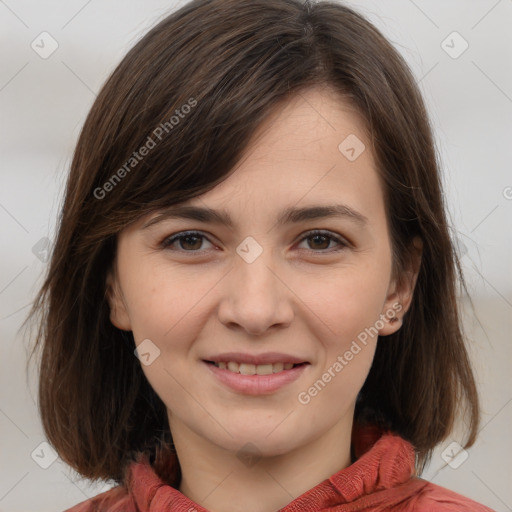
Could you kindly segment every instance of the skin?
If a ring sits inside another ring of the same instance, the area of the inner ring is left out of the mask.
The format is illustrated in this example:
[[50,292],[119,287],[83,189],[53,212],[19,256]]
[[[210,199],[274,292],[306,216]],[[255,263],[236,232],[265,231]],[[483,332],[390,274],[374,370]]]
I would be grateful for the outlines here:
[[[161,352],[143,371],[153,388],[167,406],[170,427],[182,470],[179,491],[211,511],[234,512],[242,508],[249,512],[275,511],[350,464],[350,439],[356,398],[370,369],[378,337],[370,338],[358,353],[307,404],[299,403],[298,394],[306,391],[344,354],[359,334],[380,320],[379,343],[387,343],[384,337],[399,329],[412,298],[419,262],[419,241],[415,269],[408,269],[400,276],[392,276],[391,248],[382,189],[362,119],[348,103],[329,88],[314,87],[293,97],[264,122],[234,172],[223,183],[186,204],[227,210],[236,222],[234,228],[182,219],[167,219],[143,230],[144,224],[158,215],[154,212],[120,232],[114,269],[107,281],[112,323],[120,329],[132,331],[137,345],[148,338]],[[310,363],[298,379],[268,395],[252,396],[236,392],[219,382],[202,361],[206,356],[231,351],[260,354],[271,350],[295,355]],[[277,227],[276,220],[283,208],[343,203],[368,218],[364,226],[344,216],[311,220]],[[349,134],[355,134],[367,147],[355,161],[349,161],[337,147]],[[262,247],[262,253],[250,264],[235,251],[248,235]],[[200,231],[204,238],[179,240],[164,249],[159,244],[169,236],[188,230]],[[305,237],[312,228],[349,242],[345,247],[332,238]],[[242,461],[246,443],[250,443],[257,457],[252,462]],[[389,311],[396,311],[399,302],[398,321],[389,322]]]

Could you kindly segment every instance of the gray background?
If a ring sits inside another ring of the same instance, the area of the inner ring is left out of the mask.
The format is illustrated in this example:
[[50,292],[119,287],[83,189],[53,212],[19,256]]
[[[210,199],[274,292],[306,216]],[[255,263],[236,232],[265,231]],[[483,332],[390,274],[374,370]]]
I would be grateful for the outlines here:
[[[128,50],[160,18],[184,3],[167,0],[126,1],[72,0],[65,1],[0,0],[0,107],[1,111],[0,140],[0,234],[2,242],[0,284],[0,512],[61,511],[106,489],[109,485],[90,486],[58,458],[54,460],[43,435],[36,404],[37,383],[35,374],[25,381],[25,343],[19,329],[45,269],[45,246],[53,237],[66,174],[81,125],[104,80]],[[448,206],[477,316],[469,310],[464,318],[482,397],[483,419],[479,439],[474,447],[456,457],[456,433],[439,447],[423,477],[486,504],[497,511],[512,511],[511,439],[512,287],[511,256],[512,178],[511,167],[512,145],[512,0],[482,0],[472,1],[378,0],[346,2],[368,16],[395,45],[409,63],[424,94],[432,120],[443,167]],[[47,57],[53,44],[59,47]]]

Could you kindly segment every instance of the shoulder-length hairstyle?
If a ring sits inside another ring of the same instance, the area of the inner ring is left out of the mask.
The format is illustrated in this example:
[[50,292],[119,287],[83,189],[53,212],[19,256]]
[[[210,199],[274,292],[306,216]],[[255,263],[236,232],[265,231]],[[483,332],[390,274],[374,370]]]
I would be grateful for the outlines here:
[[413,443],[417,453],[416,468],[421,473],[437,444],[448,436],[464,406],[467,448],[475,442],[479,419],[478,395],[462,331],[457,299],[464,281],[447,220],[435,144],[422,96],[405,61],[378,29],[357,12],[335,1],[304,2],[297,0],[193,0],[158,23],[127,54],[105,83],[86,118],[73,156],[56,237],[45,279],[27,319],[39,317],[32,355],[40,346],[39,407],[45,434],[63,460],[85,477],[125,483],[128,463],[146,453],[160,477],[174,483],[179,474],[164,404],[149,384],[134,353],[133,333],[119,330],[110,323],[105,279],[114,262],[117,233],[140,217],[207,192],[229,176],[260,124],[286,99],[316,85],[330,85],[352,104],[364,120],[383,188],[393,254],[393,275],[399,276],[408,263],[410,242],[418,235],[423,243],[422,261],[412,303],[401,328],[377,346],[373,364],[358,398],[354,421],[380,424]]

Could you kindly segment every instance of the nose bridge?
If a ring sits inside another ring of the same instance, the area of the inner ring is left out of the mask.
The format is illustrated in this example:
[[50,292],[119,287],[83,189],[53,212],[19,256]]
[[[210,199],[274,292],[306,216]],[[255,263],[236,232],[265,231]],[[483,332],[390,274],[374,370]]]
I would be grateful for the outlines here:
[[268,304],[268,298],[275,297],[277,292],[276,287],[276,278],[275,274],[276,263],[274,260],[275,253],[270,246],[270,236],[264,240],[260,237],[261,243],[251,236],[247,236],[239,245],[236,250],[238,258],[235,261],[236,273],[239,280],[240,287],[245,289],[247,293],[266,296]]
[[[224,298],[220,311],[222,321],[226,323],[236,323],[253,333],[262,332],[274,324],[288,323],[291,318],[291,306],[286,304],[286,288],[279,278],[279,265],[275,260],[275,252],[265,243],[265,247],[252,237],[248,236],[239,245],[236,250],[237,254],[234,263],[234,267],[230,273],[233,286],[229,286],[229,296]],[[266,237],[267,242],[271,237]]]

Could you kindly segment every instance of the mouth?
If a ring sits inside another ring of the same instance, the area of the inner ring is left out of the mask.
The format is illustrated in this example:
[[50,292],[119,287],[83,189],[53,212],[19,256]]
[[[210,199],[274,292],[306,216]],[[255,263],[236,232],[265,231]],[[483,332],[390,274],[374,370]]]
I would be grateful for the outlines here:
[[256,365],[247,363],[240,363],[233,361],[211,361],[205,360],[205,362],[220,369],[227,370],[233,373],[244,375],[269,375],[283,372],[291,370],[297,367],[308,365],[308,362],[298,363],[282,362]]
[[272,394],[296,381],[307,369],[310,364],[309,362],[275,362],[275,357],[273,356],[274,361],[260,364],[232,361],[224,361],[202,360],[208,370],[209,369],[214,379],[222,385],[227,387],[234,391],[245,395],[260,396]]

